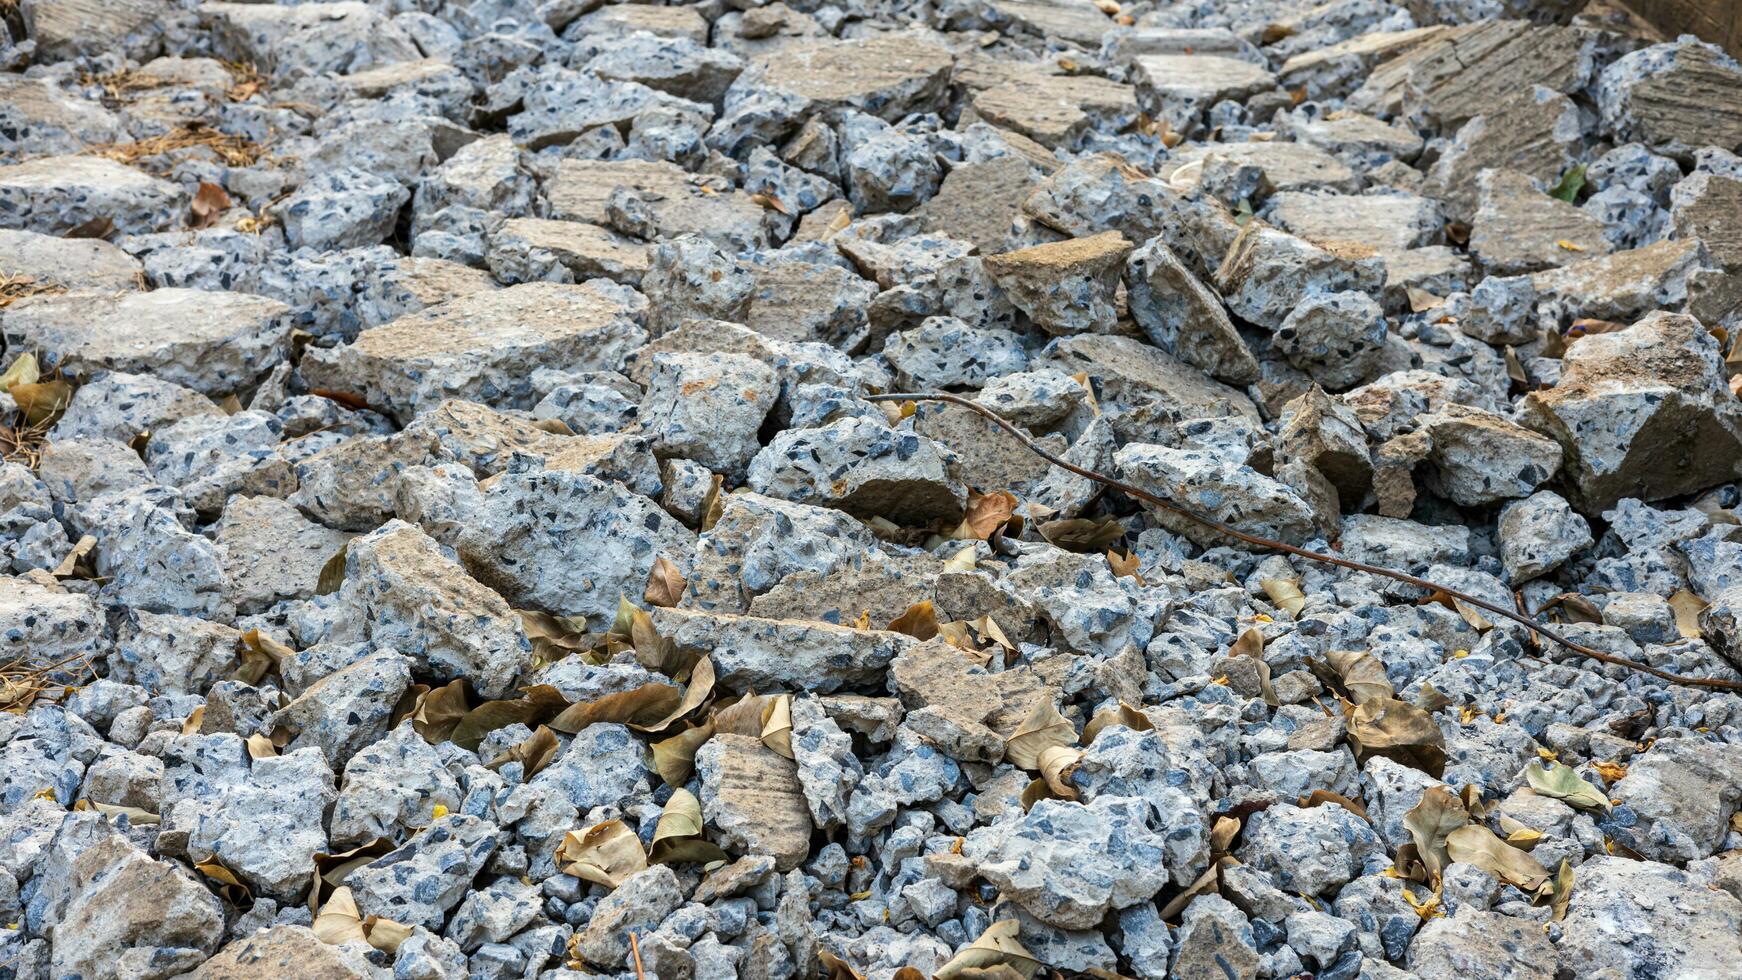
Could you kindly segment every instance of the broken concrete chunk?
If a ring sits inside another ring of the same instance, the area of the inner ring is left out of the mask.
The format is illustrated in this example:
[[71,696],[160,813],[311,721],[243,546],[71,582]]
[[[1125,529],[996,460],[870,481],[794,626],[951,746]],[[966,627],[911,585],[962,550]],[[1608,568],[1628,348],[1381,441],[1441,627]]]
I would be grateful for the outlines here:
[[1223,307],[1220,298],[1194,276],[1158,236],[1131,254],[1126,272],[1130,313],[1155,345],[1226,383],[1240,385],[1258,380],[1258,362],[1239,335]]
[[1695,318],[1656,312],[1623,331],[1580,338],[1564,355],[1561,379],[1555,387],[1526,395],[1521,406],[1520,421],[1560,442],[1575,503],[1588,515],[1603,511],[1625,496],[1649,501],[1692,492],[1742,476],[1742,409],[1725,384],[1717,343]]
[[443,555],[436,542],[415,527],[396,520],[349,542],[341,600],[354,605],[362,614],[369,640],[379,646],[392,648],[414,659],[422,668],[443,679],[465,678],[486,698],[501,698],[511,691],[530,656],[530,643],[526,640],[518,617],[500,596],[471,578],[459,565]]
[[625,302],[591,284],[575,286],[531,282],[495,291],[471,294],[362,332],[353,343],[335,348],[310,350],[300,366],[309,385],[357,395],[373,406],[409,421],[419,409],[449,398],[464,398],[506,408],[531,408],[534,402],[527,375],[541,365],[569,370],[617,370],[628,353],[646,340]]
[[861,517],[881,516],[894,521],[917,523],[958,517],[967,500],[957,457],[947,448],[911,431],[893,429],[880,420],[852,416],[819,428],[785,430],[757,454],[749,467],[748,484],[756,492],[797,502],[835,507]]
[[1469,248],[1492,275],[1510,275],[1555,267],[1610,251],[1603,223],[1575,206],[1544,194],[1529,176],[1511,170],[1488,170],[1478,175],[1479,203],[1470,231]]
[[247,294],[184,289],[160,289],[144,293],[80,292],[42,296],[15,303],[0,313],[0,329],[11,347],[42,351],[45,364],[54,364],[75,375],[86,376],[101,370],[148,374],[216,397],[249,389],[285,356],[292,327],[286,304]]
[[822,693],[879,682],[893,659],[917,641],[903,634],[877,630],[864,630],[818,622],[775,620],[727,614],[698,613],[675,609],[657,609],[652,612],[655,627],[684,651],[710,655],[720,683],[739,689],[795,688]]
[[809,852],[812,824],[796,764],[764,745],[760,739],[748,735],[721,733],[710,738],[696,754],[696,768],[701,780],[702,817],[718,831],[718,841],[730,852],[773,857],[777,871],[795,868]]
[[993,279],[1009,293],[1012,302],[1045,331],[1055,334],[1110,331],[1115,321],[1114,293],[1125,256],[1131,251],[1131,243],[1115,231],[1094,236],[1032,247],[985,258],[984,266]]

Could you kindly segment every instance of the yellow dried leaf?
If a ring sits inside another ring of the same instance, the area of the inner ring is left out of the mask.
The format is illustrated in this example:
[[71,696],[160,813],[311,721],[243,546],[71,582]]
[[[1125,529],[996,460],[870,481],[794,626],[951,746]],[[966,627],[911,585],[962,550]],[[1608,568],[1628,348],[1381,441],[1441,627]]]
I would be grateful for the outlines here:
[[727,859],[725,852],[703,836],[704,822],[699,800],[686,789],[676,789],[667,802],[656,826],[650,850],[650,862],[658,864],[691,863],[705,864]]
[[555,862],[560,872],[614,889],[624,881],[648,867],[647,857],[636,834],[622,820],[607,820],[578,833],[573,831],[567,832],[556,850]]
[[33,353],[25,352],[18,355],[0,376],[0,391],[6,391],[16,384],[35,384],[41,377],[39,362]]
[[1091,745],[1101,731],[1107,727],[1116,725],[1125,727],[1133,731],[1145,731],[1152,730],[1154,726],[1147,716],[1137,709],[1121,701],[1115,706],[1110,706],[1097,711],[1085,725],[1081,740],[1084,746]]
[[1604,780],[1608,784],[1612,784],[1627,776],[1628,767],[1615,761],[1594,761],[1592,766]]
[[1576,252],[1583,252],[1587,250],[1585,246],[1573,242],[1567,239],[1560,239],[1555,242],[1558,247],[1564,250]]
[[791,695],[782,694],[773,698],[768,705],[759,737],[765,746],[776,753],[788,759],[795,759],[791,743],[791,738],[793,725],[791,710]]
[[923,600],[909,607],[905,612],[887,625],[886,630],[911,636],[921,640],[928,640],[938,635],[939,625],[932,600]]
[[1041,754],[1049,748],[1059,746],[1075,746],[1078,741],[1078,734],[1071,722],[1060,713],[1050,700],[1039,701],[1006,742],[1005,759],[1020,768],[1033,771],[1039,769]]
[[1706,601],[1684,588],[1677,591],[1668,601],[1673,613],[1678,633],[1683,637],[1689,639],[1698,639],[1702,637],[1700,622],[1701,613],[1709,606]]
[[1041,970],[1042,964],[1029,953],[1017,940],[1021,924],[1014,918],[991,923],[975,941],[933,972],[933,980],[960,980],[998,976],[1002,967],[1021,980],[1029,980]]
[[958,551],[944,563],[943,572],[962,572],[973,571],[976,566],[977,548],[970,544]]
[[1300,589],[1298,580],[1288,579],[1265,579],[1260,582],[1261,587],[1277,607],[1287,612],[1292,616],[1298,616],[1304,607],[1306,599]]

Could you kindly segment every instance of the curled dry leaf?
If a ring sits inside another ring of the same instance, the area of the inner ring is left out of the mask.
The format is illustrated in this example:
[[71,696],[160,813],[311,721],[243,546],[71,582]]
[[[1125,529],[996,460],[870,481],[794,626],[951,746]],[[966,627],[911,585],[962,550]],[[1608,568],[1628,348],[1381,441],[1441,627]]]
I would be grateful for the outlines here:
[[411,716],[414,730],[428,742],[435,743],[448,740],[457,725],[469,710],[463,680],[457,679],[441,687],[431,689],[419,696],[413,707]]
[[1276,606],[1294,616],[1298,616],[1304,607],[1306,599],[1299,586],[1299,581],[1295,579],[1265,579],[1260,582],[1261,587]]
[[579,832],[571,831],[565,834],[555,853],[555,862],[559,870],[565,874],[614,889],[624,881],[648,867],[647,857],[636,834],[622,820],[612,819],[595,825]]
[[1234,841],[1243,827],[1243,822],[1239,818],[1229,815],[1218,815],[1213,822],[1210,837],[1211,856],[1219,857],[1228,854],[1232,851]]
[[712,529],[723,514],[723,497],[722,493],[723,477],[715,473],[711,478],[710,488],[706,495],[700,508],[700,518],[698,530],[705,532]]
[[1038,761],[1038,768],[1047,786],[1061,799],[1074,800],[1079,796],[1069,779],[1085,755],[1082,750],[1073,746],[1050,746],[1041,752]]
[[1008,739],[1005,748],[1005,759],[1020,768],[1033,771],[1040,769],[1040,757],[1047,748],[1062,746],[1075,746],[1078,742],[1078,734],[1071,722],[1060,713],[1049,699],[1039,702]]
[[1678,633],[1683,637],[1689,639],[1698,639],[1702,637],[1700,622],[1701,613],[1707,608],[1708,603],[1690,591],[1684,588],[1672,595],[1668,601],[1673,613]]
[[1147,584],[1140,572],[1141,560],[1134,552],[1127,552],[1123,557],[1111,549],[1106,552],[1106,559],[1115,578],[1126,577],[1132,577],[1140,586]]
[[233,205],[231,199],[223,187],[213,183],[201,181],[192,199],[191,208],[190,227],[197,229],[211,228],[217,225],[223,213]]
[[791,743],[791,738],[793,725],[791,710],[792,697],[783,693],[771,700],[765,713],[759,738],[767,748],[788,759],[795,759]]
[[257,760],[276,757],[278,754],[277,747],[267,735],[258,732],[246,738],[246,747],[251,759]]
[[[1445,844],[1448,834],[1470,823],[1470,815],[1459,798],[1443,786],[1431,786],[1424,790],[1419,803],[1404,815],[1402,822],[1404,829],[1410,834],[1413,845],[1414,855],[1425,869],[1428,879],[1437,879],[1451,862]],[[1400,861],[1399,870],[1404,870]]]
[[655,561],[650,572],[643,599],[651,605],[669,608],[677,606],[683,597],[686,586],[686,580],[676,564],[661,554]]
[[1553,913],[1551,921],[1558,922],[1564,919],[1573,889],[1575,878],[1575,872],[1568,858],[1563,858],[1555,875],[1545,885],[1543,890],[1549,898]]
[[253,900],[251,889],[231,870],[213,855],[197,862],[193,866],[195,871],[216,884],[223,897],[233,905],[244,907],[251,904]]
[[395,849],[395,843],[385,838],[377,838],[369,842],[346,851],[333,853],[315,852],[312,856],[315,875],[308,902],[311,913],[318,913],[329,895],[342,886],[350,873]]
[[631,607],[629,636],[634,650],[637,662],[650,670],[658,671],[677,680],[686,676],[694,665],[695,655],[685,653],[669,638],[661,636],[653,624],[651,616],[645,611]]
[[64,380],[55,380],[13,384],[7,391],[15,402],[27,426],[45,426],[55,421],[70,403],[73,391],[72,385]]
[[1395,699],[1395,691],[1386,673],[1383,663],[1367,651],[1330,651],[1325,658],[1329,673],[1315,669],[1314,673],[1341,696],[1358,705],[1369,701]]
[[1203,873],[1190,885],[1168,902],[1160,911],[1161,918],[1168,922],[1177,922],[1180,916],[1191,901],[1200,896],[1219,892],[1222,871],[1227,868],[1238,865],[1238,861],[1231,857],[1223,856],[1213,861],[1208,869]]
[[668,786],[678,787],[687,782],[694,768],[694,758],[699,749],[714,733],[713,723],[709,721],[650,745],[655,769]]
[[1362,804],[1338,793],[1324,789],[1315,789],[1307,796],[1299,798],[1298,805],[1304,809],[1318,806],[1333,802],[1366,821],[1372,824],[1372,819]]
[[826,949],[820,948],[817,951],[817,958],[824,968],[826,980],[865,980],[864,976],[850,965],[847,961]]
[[1506,843],[1485,827],[1478,824],[1467,824],[1449,833],[1445,839],[1446,854],[1451,861],[1474,864],[1503,882],[1514,885],[1526,891],[1535,891],[1549,879],[1549,872],[1529,854]]
[[143,808],[97,802],[87,799],[77,800],[72,809],[76,812],[92,811],[114,820],[125,817],[130,825],[145,826],[161,824],[161,816]]
[[1139,710],[1121,701],[1117,705],[1103,708],[1096,712],[1085,725],[1082,735],[1081,741],[1084,746],[1091,745],[1102,730],[1110,726],[1122,726],[1134,731],[1146,731],[1154,729],[1153,723]]
[[887,631],[901,633],[922,640],[928,640],[938,635],[939,625],[932,600],[922,600],[909,608],[885,627]]
[[325,595],[337,592],[344,580],[348,551],[348,543],[339,548],[323,565],[317,577],[316,595]]
[[81,537],[50,573],[57,579],[74,578],[88,580],[95,577],[95,561],[93,557],[97,542],[95,536],[87,534]]
[[1021,923],[1014,918],[992,923],[974,942],[936,970],[932,980],[963,980],[988,976],[986,972],[996,967],[1007,967],[1024,980],[1034,977],[1043,967],[1017,940]]
[[490,769],[496,770],[511,762],[519,762],[522,767],[522,781],[529,780],[545,767],[554,759],[559,743],[554,732],[547,725],[540,725],[530,736],[498,755],[487,764]]
[[350,887],[338,887],[315,913],[311,929],[322,942],[335,945],[351,942],[367,943],[367,936],[362,927],[362,919]]
[[649,857],[651,862],[657,864],[695,863],[706,864],[727,859],[725,852],[703,836],[703,817],[700,804],[696,797],[686,789],[679,788],[673,792],[664,809],[654,831]]
[[1265,642],[1263,634],[1258,628],[1249,628],[1239,636],[1228,652],[1230,657],[1247,656],[1256,661],[1261,696],[1267,705],[1273,708],[1279,706],[1279,699],[1272,684],[1270,665],[1264,660],[1263,651]]
[[990,540],[1002,531],[1011,520],[1020,501],[1006,490],[993,493],[983,494],[971,491],[962,521],[950,536],[961,540]]
[[963,547],[944,563],[943,572],[959,572],[972,571],[976,568],[977,548],[971,544]]
[[1602,613],[1590,599],[1578,593],[1567,592],[1556,595],[1545,602],[1537,610],[1538,614],[1549,612],[1558,620],[1570,623],[1588,623],[1600,625],[1604,623]]
[[195,707],[184,720],[181,727],[181,734],[185,736],[199,733],[202,726],[206,706],[202,704]]
[[568,706],[567,699],[555,688],[548,685],[535,685],[523,689],[523,698],[487,701],[464,713],[447,736],[453,743],[474,752],[485,736],[495,730],[517,724],[531,726],[539,724]]
[[1347,716],[1347,733],[1361,761],[1373,756],[1383,756],[1438,778],[1443,774],[1445,765],[1444,736],[1430,714],[1413,705],[1394,699],[1374,699],[1352,707]]
[[1552,762],[1546,767],[1533,762],[1525,766],[1525,777],[1531,788],[1540,795],[1559,799],[1574,807],[1590,810],[1607,811],[1610,807],[1608,796],[1582,779],[1573,769],[1559,762]]
[[241,662],[233,677],[249,685],[258,685],[268,674],[278,674],[283,660],[295,653],[291,648],[273,639],[256,628],[242,634],[238,651]]
[[645,730],[671,716],[682,705],[683,697],[676,686],[650,681],[631,690],[613,693],[591,701],[574,703],[561,711],[547,723],[553,730],[567,734],[577,733],[593,723],[607,722],[625,724]]
[[1099,520],[1080,518],[1047,521],[1036,527],[1040,536],[1051,544],[1066,550],[1082,553],[1104,552],[1125,537],[1125,527],[1115,519],[1110,517]]
[[39,361],[33,353],[25,352],[17,356],[4,372],[0,372],[0,391],[8,391],[13,385],[37,383],[41,376]]

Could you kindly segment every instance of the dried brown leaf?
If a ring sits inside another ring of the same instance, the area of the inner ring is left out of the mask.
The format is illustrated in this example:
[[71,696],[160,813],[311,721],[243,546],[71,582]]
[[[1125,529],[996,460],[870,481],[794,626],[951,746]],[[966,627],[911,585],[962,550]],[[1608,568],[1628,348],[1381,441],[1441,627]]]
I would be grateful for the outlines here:
[[594,723],[606,722],[626,724],[645,730],[672,715],[684,701],[678,687],[656,682],[649,682],[629,691],[617,692],[591,701],[575,703],[564,709],[547,723],[553,730],[573,735]]
[[1437,878],[1450,863],[1445,842],[1448,834],[1470,823],[1470,815],[1459,798],[1444,786],[1431,786],[1424,790],[1419,803],[1404,815],[1402,822],[1404,829],[1411,835],[1415,855],[1424,867],[1429,878]]
[[714,732],[712,721],[686,730],[650,745],[655,769],[668,786],[679,787],[687,782],[693,770],[695,754]]
[[1467,824],[1450,832],[1445,839],[1446,854],[1450,861],[1474,864],[1503,882],[1514,885],[1526,891],[1535,891],[1549,879],[1549,872],[1529,854],[1506,843],[1487,828],[1478,824]]
[[656,864],[695,863],[705,864],[727,859],[725,852],[703,836],[703,817],[699,801],[688,789],[679,788],[674,791],[664,808],[655,829],[650,849],[649,860]]
[[1091,745],[1102,730],[1110,726],[1122,726],[1134,731],[1146,731],[1154,729],[1153,723],[1139,710],[1121,701],[1117,705],[1103,708],[1096,712],[1085,725],[1082,735],[1082,745]]
[[1061,714],[1049,699],[1038,702],[1030,713],[1019,725],[1006,742],[1005,759],[1019,768],[1032,771],[1039,770],[1041,754],[1050,747],[1075,746],[1078,742],[1078,733],[1070,721]]
[[923,600],[914,604],[885,627],[886,630],[911,636],[921,640],[928,640],[938,635],[939,625],[932,600]]
[[1018,499],[1007,491],[999,491],[994,493],[984,494],[971,491],[963,519],[951,536],[962,540],[990,540],[1003,530],[1005,526],[1012,518],[1019,503]]
[[676,607],[683,597],[686,586],[686,580],[675,563],[661,554],[655,561],[650,572],[643,599],[651,605],[669,608]]
[[224,188],[216,184],[202,181],[192,199],[190,224],[190,228],[201,229],[210,228],[217,225],[224,212],[232,206],[232,200]]
[[1080,553],[1099,553],[1107,550],[1125,537],[1125,527],[1115,519],[1110,517],[1097,520],[1078,518],[1046,521],[1035,528],[1042,538],[1059,548]]
[[1024,980],[1034,977],[1042,969],[1042,964],[1021,945],[1017,938],[1020,928],[1019,920],[1007,919],[990,924],[975,941],[936,970],[932,980],[965,980],[987,976],[985,972],[996,967],[1007,967]]
[[1413,705],[1394,699],[1374,699],[1354,706],[1347,716],[1347,733],[1361,760],[1377,755],[1423,771],[1436,778],[1443,774],[1445,762],[1444,737],[1431,715]]
[[580,832],[571,831],[565,834],[555,853],[555,863],[562,873],[614,889],[624,881],[648,867],[648,861],[637,835],[621,820],[613,819],[595,825]]

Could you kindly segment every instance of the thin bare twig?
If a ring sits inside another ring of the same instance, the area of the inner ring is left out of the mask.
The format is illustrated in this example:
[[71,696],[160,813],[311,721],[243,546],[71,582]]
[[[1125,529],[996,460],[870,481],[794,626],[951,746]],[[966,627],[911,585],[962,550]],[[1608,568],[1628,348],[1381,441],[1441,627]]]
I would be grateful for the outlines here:
[[1638,671],[1674,684],[1742,692],[1742,681],[1719,678],[1690,677],[1666,671],[1641,662],[1600,651],[1576,642],[1525,615],[1479,597],[1405,572],[1292,545],[1281,541],[1241,531],[1218,520],[1196,513],[1146,490],[1097,471],[1071,463],[1037,444],[1030,436],[983,405],[960,396],[938,392],[915,392],[864,396],[871,401],[926,401],[950,403],[971,410],[991,421],[1047,462],[1242,542],[1317,562],[1383,577],[1439,593],[1524,626],[1560,646],[1589,659]]
[[645,975],[636,934],[633,930],[629,934],[631,944],[634,964],[637,980],[645,980]]

